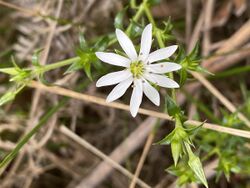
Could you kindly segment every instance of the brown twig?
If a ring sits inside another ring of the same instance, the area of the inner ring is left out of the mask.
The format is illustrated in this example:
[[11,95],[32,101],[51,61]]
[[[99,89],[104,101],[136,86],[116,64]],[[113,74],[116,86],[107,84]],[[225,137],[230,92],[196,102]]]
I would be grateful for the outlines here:
[[186,44],[189,45],[191,33],[192,27],[192,0],[186,0],[186,12],[185,27],[186,27],[185,30],[186,34],[185,32]]
[[146,141],[146,143],[144,147],[143,152],[141,156],[135,172],[133,178],[129,187],[130,188],[134,188],[136,184],[136,179],[138,178],[144,163],[150,148],[153,142],[155,135],[155,134],[152,130],[148,137]]
[[[94,169],[92,173],[83,179],[76,187],[77,188],[87,187],[89,188],[94,187],[100,183],[112,170],[114,168],[116,169],[128,177],[132,179],[133,175],[119,164],[120,163],[137,148],[138,144],[139,146],[143,140],[140,139],[143,134],[142,135],[143,129],[147,129],[147,127],[151,128],[153,127],[147,126],[152,124],[153,119],[149,121],[137,128],[137,131],[135,131],[128,137],[126,139],[116,150],[112,152],[110,156],[108,156],[103,153],[99,150],[90,144],[85,140],[77,135],[73,132],[64,126],[59,127],[60,132],[64,134],[91,152],[99,157],[104,160],[104,161],[97,166],[96,169]],[[137,184],[141,186],[142,187],[147,188],[151,187],[141,180],[137,178],[136,180]],[[132,144],[131,141],[133,141],[133,143],[136,139],[140,143]],[[123,152],[126,150],[126,153]],[[137,137],[137,139],[134,138]]]
[[210,35],[211,23],[213,10],[214,4],[214,0],[208,0],[210,1],[206,1],[205,5],[205,9],[204,24],[204,29],[203,33],[204,31],[203,40],[203,46],[202,50],[203,54],[201,55],[206,56],[209,54],[210,50]]
[[[116,102],[108,103],[107,103],[105,99],[85,94],[78,93],[71,90],[62,88],[57,86],[49,87],[37,82],[33,81],[27,86],[34,88],[38,88],[44,91],[45,91],[59,95],[66,96],[87,102],[98,104],[104,106],[110,107],[127,111],[130,109],[128,105]],[[203,123],[203,128],[205,128],[234,135],[250,138],[250,132],[221,126],[219,125],[208,123]],[[168,115],[164,113],[158,112],[151,110],[140,108],[138,112],[138,113],[153,117],[172,121],[173,119]],[[187,122],[186,120],[186,124],[191,124],[195,126],[202,124],[202,122],[192,120],[188,120]]]
[[38,12],[29,10],[30,9],[26,9],[21,7],[7,2],[0,0],[0,5],[2,5],[15,10],[22,12],[31,16],[38,16],[39,14]]
[[214,95],[227,109],[233,113],[237,113],[238,118],[244,122],[249,128],[250,126],[250,121],[240,112],[238,112],[236,107],[217,89],[203,76],[200,74],[196,72],[191,72],[194,77],[198,80]]

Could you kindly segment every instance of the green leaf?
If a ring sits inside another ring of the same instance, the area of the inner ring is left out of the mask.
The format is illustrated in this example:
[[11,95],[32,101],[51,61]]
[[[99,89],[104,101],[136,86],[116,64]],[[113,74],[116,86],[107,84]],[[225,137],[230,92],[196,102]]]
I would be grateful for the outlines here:
[[26,69],[21,70],[21,68],[18,73],[19,74],[17,74],[10,78],[11,83],[12,81],[17,82],[25,82],[30,79],[31,75],[31,70],[28,69],[24,70]]
[[8,74],[13,76],[19,74],[19,70],[15,69],[17,68],[11,67],[9,68],[2,68],[1,67],[0,72]]
[[32,56],[32,64],[35,66],[40,66],[39,60],[39,56],[41,52],[42,50],[43,52],[43,49],[40,49],[36,50]]
[[134,38],[140,35],[141,35],[142,32],[144,27],[136,22],[132,20],[130,20],[131,22],[131,29],[129,35],[131,38]]
[[181,140],[177,139],[173,139],[171,142],[171,150],[174,161],[175,166],[177,165],[180,154],[181,154],[182,148]]
[[204,186],[208,188],[208,184],[204,173],[200,159],[191,152],[189,152],[189,157],[188,164],[193,171],[197,177],[203,184]]
[[173,165],[169,167],[166,171],[173,175],[177,176],[178,177],[177,182],[178,185],[181,186],[185,184],[193,182],[197,182],[197,179],[195,175],[191,169],[185,161],[186,160],[183,160],[176,166]]
[[192,50],[189,55],[188,55],[191,61],[196,60],[199,54],[199,47],[200,49],[199,41],[198,41],[195,46]]
[[104,51],[107,47],[109,43],[110,39],[109,36],[105,36],[103,37],[102,37],[95,43],[94,48],[93,46],[94,51]]
[[46,80],[46,79],[44,74],[40,74],[38,77],[39,81],[45,85],[48,86],[52,86],[55,84],[53,84]]
[[201,66],[197,66],[196,69],[196,71],[208,74],[212,76],[213,76],[215,75],[203,67]]
[[164,26],[164,28],[163,33],[166,34],[166,35],[171,33],[173,29],[173,25],[171,19],[171,17],[168,17],[168,20],[163,22]]
[[126,13],[127,7],[125,7],[125,8],[118,12],[115,17],[114,22],[114,24],[115,28],[122,29],[123,29],[123,21],[125,13]]
[[85,39],[83,32],[80,32],[79,35],[79,39],[80,49],[85,50],[87,49],[88,45],[86,40]]
[[171,116],[173,116],[180,113],[181,111],[180,107],[178,107],[173,99],[167,95],[165,98],[165,109],[167,109],[168,114]]
[[72,73],[73,72],[81,69],[85,69],[84,70],[89,79],[92,80],[91,71],[91,62],[95,62],[97,59],[94,53],[92,52],[85,52],[79,49],[77,49],[76,53],[81,59],[75,62],[68,68],[64,74]]
[[148,5],[150,6],[154,6],[160,3],[162,1],[160,0],[147,0]]
[[190,128],[185,129],[186,132],[190,135],[194,135],[201,129],[205,122],[206,121],[202,122],[199,126],[194,126]]
[[126,53],[120,50],[116,49],[114,49],[115,53],[125,57],[127,56]]
[[170,144],[175,134],[175,130],[174,130],[164,138],[158,142],[154,144],[164,145],[166,145]]
[[21,71],[21,69],[20,69],[15,61],[14,56],[11,56],[11,61],[13,65],[16,69],[16,70]]
[[15,99],[16,93],[14,92],[8,92],[4,94],[0,99],[0,106],[1,106],[6,103]]
[[180,86],[183,86],[185,83],[187,79],[187,72],[185,68],[183,68],[178,71],[180,76]]
[[92,80],[91,69],[91,65],[89,61],[85,61],[87,62],[84,62],[84,70],[87,76],[90,80]]
[[183,59],[185,59],[186,56],[184,48],[182,45],[179,45],[178,49],[178,53],[175,59],[175,63],[176,62],[180,64]]
[[64,74],[68,74],[74,72],[78,70],[83,69],[83,66],[80,61],[76,61],[78,62],[75,62],[69,66],[69,67],[65,72]]

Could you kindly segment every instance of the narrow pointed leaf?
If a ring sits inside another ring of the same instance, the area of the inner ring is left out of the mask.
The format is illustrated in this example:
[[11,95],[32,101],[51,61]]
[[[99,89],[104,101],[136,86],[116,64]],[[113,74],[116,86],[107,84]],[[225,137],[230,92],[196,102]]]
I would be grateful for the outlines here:
[[188,164],[193,171],[197,177],[203,184],[206,188],[208,188],[208,184],[203,170],[201,162],[199,158],[200,157],[198,157],[193,154],[190,154],[189,152],[189,159]]

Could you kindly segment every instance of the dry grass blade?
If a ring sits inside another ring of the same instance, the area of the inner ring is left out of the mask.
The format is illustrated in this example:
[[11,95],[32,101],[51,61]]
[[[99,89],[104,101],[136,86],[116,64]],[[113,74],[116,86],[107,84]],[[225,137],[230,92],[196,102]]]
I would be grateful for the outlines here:
[[136,185],[136,179],[138,178],[144,163],[150,148],[153,142],[155,135],[152,131],[151,133],[148,137],[146,143],[144,147],[143,152],[141,156],[138,164],[134,175],[130,185],[129,188],[134,188]]
[[[93,146],[85,140],[77,135],[73,132],[64,126],[61,126],[60,128],[60,132],[64,134],[76,142],[90,151],[102,159],[106,162],[109,163],[113,167],[121,172],[128,177],[131,178],[133,177],[133,174],[132,174],[127,170],[124,168],[119,164],[113,160],[108,156],[103,153],[99,150]],[[146,188],[150,188],[150,186],[149,186],[141,180],[137,178],[136,181],[141,187]],[[77,188],[80,188],[86,185],[83,183],[82,183],[78,185]]]
[[244,122],[249,128],[250,126],[250,122],[242,113],[238,112],[237,111],[236,107],[222,94],[219,91],[219,90],[214,87],[205,77],[200,74],[196,72],[192,72],[192,75],[197,79],[213,94],[227,109],[233,113],[237,113],[238,118]]
[[23,8],[13,4],[6,2],[0,0],[0,5],[2,5],[15,10],[22,12],[31,16],[36,16],[40,14],[38,12],[32,11],[28,9]]
[[[98,97],[83,94],[66,89],[57,86],[49,87],[37,82],[33,81],[29,84],[29,87],[36,88],[38,88],[44,91],[45,91],[59,95],[65,96],[80,100],[97,104],[122,110],[129,111],[129,106],[118,102],[107,103],[105,99]],[[219,125],[208,123],[203,123],[203,128],[205,128],[216,131],[221,132],[227,133],[233,135],[239,136],[247,138],[250,138],[250,133],[249,131],[245,131],[232,128],[224,127]],[[151,110],[141,108],[140,107],[139,112],[141,114],[167,120],[173,121],[173,119],[168,115],[164,113],[158,112]],[[192,120],[188,120],[187,122],[186,120],[186,124],[191,124],[195,126],[198,126],[202,124],[202,122]]]

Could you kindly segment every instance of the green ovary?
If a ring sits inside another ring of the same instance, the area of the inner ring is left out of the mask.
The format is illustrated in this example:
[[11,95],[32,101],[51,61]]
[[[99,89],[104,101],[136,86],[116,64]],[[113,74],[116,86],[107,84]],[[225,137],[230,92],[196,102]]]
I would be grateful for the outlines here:
[[137,62],[132,62],[130,65],[130,70],[133,76],[133,77],[138,78],[143,75],[145,69],[144,66],[143,62],[139,61],[135,61]]

